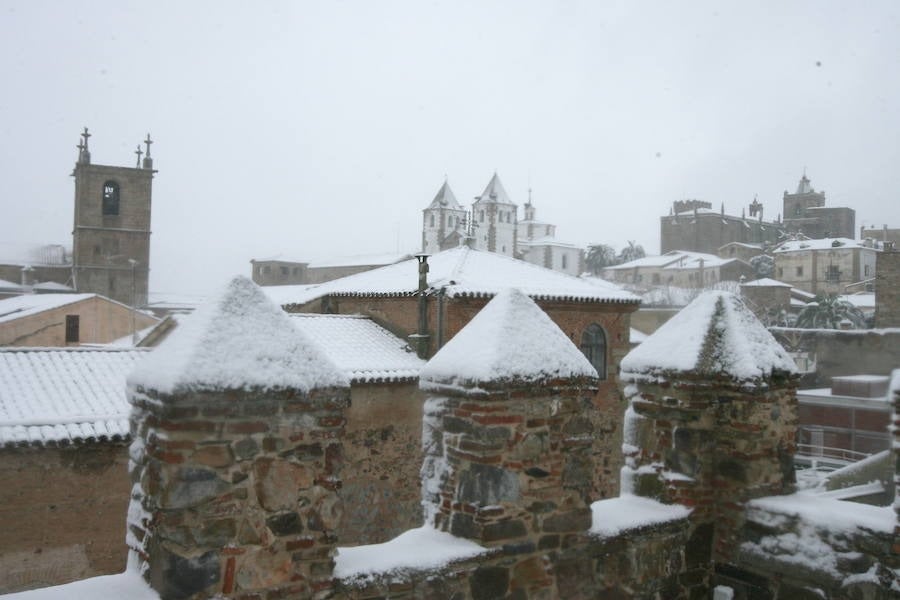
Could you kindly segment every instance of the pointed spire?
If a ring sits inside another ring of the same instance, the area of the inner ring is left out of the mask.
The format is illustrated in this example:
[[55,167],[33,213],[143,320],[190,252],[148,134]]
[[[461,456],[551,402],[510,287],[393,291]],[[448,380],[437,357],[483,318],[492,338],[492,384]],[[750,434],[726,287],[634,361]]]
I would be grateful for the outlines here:
[[428,209],[442,209],[463,210],[451,189],[445,175],[445,179],[433,200],[428,207]]
[[476,202],[492,202],[509,204],[513,204],[512,200],[511,200],[500,182],[497,172],[495,171],[491,179],[482,194],[476,198]]

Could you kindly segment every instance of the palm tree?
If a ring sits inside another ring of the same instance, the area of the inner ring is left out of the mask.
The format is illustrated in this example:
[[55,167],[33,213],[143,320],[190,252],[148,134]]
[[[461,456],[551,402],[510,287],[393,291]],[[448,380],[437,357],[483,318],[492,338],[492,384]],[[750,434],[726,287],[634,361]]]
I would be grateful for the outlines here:
[[865,317],[860,310],[848,302],[835,295],[818,295],[813,301],[807,304],[797,316],[796,327],[813,329],[820,328],[838,329],[844,321],[851,323],[853,329],[865,328],[866,322]]

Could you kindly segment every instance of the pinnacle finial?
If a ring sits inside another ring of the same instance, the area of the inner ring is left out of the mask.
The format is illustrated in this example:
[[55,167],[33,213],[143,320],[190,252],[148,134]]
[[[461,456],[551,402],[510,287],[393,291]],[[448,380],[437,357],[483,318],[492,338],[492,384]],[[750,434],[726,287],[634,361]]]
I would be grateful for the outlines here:
[[148,132],[146,139],[145,138],[144,143],[146,146],[146,154],[147,158],[151,158],[151,151],[150,147],[153,142],[151,139],[150,135]]
[[140,144],[138,144],[135,153],[137,155],[137,159],[136,168],[140,168],[141,166],[141,157],[143,154]]
[[77,147],[79,150],[78,163],[90,163],[90,156],[88,139],[91,135],[89,132],[87,127],[83,127],[83,131],[80,135],[81,138]]

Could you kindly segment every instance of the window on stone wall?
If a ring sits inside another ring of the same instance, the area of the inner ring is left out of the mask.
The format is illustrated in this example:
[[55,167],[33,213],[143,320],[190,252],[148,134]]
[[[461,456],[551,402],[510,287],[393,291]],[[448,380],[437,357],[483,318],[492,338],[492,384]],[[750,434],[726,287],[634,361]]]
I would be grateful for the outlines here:
[[563,254],[561,258],[561,265],[562,269],[566,269],[568,265],[567,255]]
[[840,281],[840,271],[838,266],[834,265],[829,265],[826,270],[826,280],[831,281]]
[[606,379],[607,346],[606,341],[606,335],[602,327],[598,324],[592,322],[585,330],[582,335],[580,349],[597,371],[600,379]]
[[115,216],[119,215],[119,204],[120,196],[119,185],[113,181],[108,181],[103,184],[102,203],[102,215],[107,216]]
[[778,271],[778,276],[779,278],[783,277],[783,267],[779,267],[777,271]]
[[78,343],[80,336],[80,319],[79,315],[66,315],[65,328],[65,343]]
[[864,275],[865,277],[869,277],[871,273],[870,272],[870,265],[865,265],[864,268]]
[[796,276],[801,277],[803,276],[804,271],[803,266],[797,266],[796,269]]
[[479,220],[480,222],[484,222],[484,212],[485,211],[481,210],[479,212]]
[[653,274],[652,275],[652,283],[655,284],[660,284],[660,275],[659,273],[655,273]]
[[280,268],[280,272],[282,276],[287,276],[289,272],[288,267],[284,266],[281,266]]
[[431,214],[430,217],[429,226],[434,228],[435,224],[434,214]]

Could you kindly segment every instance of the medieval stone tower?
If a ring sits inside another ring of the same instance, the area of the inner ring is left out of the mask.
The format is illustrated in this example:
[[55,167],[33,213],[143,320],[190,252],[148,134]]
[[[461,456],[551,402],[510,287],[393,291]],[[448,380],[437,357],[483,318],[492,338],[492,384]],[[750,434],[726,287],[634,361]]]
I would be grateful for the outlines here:
[[137,161],[134,168],[91,164],[88,142],[91,135],[85,127],[78,146],[79,152],[73,175],[75,179],[75,192],[73,242],[73,278],[77,292],[97,293],[128,305],[142,306],[147,303],[149,271],[152,179],[155,172],[150,150],[152,142],[149,135],[144,142],[146,149],[136,148]]

